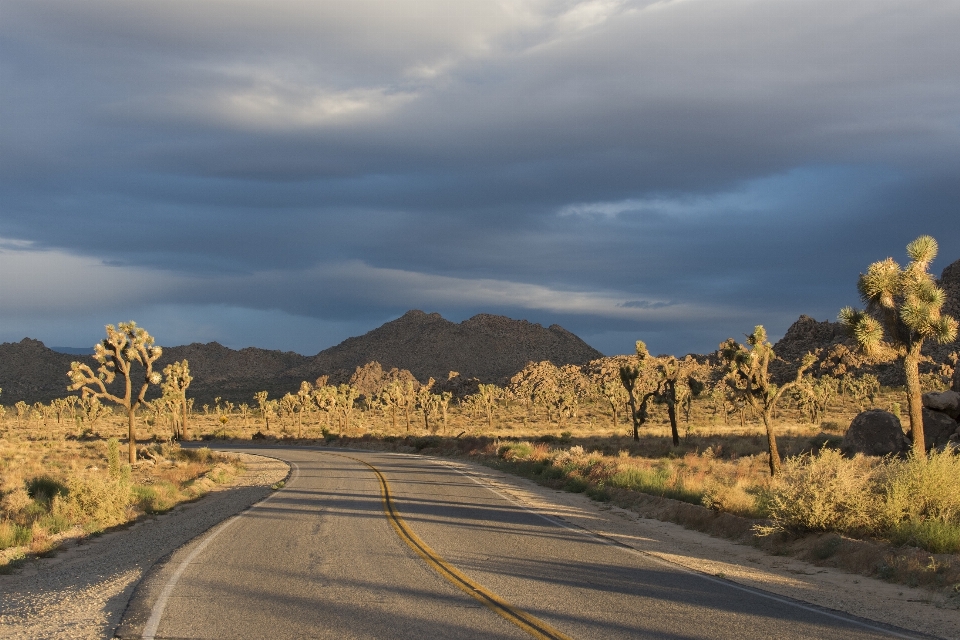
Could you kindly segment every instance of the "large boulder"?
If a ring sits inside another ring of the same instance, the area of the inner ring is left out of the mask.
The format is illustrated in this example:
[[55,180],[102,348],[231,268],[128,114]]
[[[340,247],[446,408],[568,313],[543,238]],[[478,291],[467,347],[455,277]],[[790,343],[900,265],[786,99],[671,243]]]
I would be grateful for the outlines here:
[[946,445],[950,438],[957,430],[960,424],[947,414],[932,410],[925,407],[922,411],[922,418],[923,424],[925,445],[927,450],[934,448],[942,448]]
[[910,447],[910,442],[904,433],[900,421],[896,416],[889,412],[877,409],[861,412],[854,418],[841,443],[841,451],[846,455],[853,455],[857,453],[873,456],[897,455],[907,452]]
[[960,393],[951,390],[940,392],[930,392],[923,394],[922,398],[924,407],[931,410],[943,413],[956,420],[960,415]]

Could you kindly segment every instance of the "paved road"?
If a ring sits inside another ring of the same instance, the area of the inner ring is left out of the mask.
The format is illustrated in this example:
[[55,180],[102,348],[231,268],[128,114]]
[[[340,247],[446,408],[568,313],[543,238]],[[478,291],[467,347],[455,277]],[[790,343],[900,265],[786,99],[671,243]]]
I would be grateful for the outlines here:
[[[454,469],[425,458],[379,453],[281,448],[249,451],[290,461],[294,469],[286,487],[247,512],[217,528],[174,557],[141,598],[139,633],[156,638],[580,638],[750,639],[918,637],[771,597],[707,576],[703,576],[609,543],[524,509]],[[391,496],[385,510],[384,490]]]

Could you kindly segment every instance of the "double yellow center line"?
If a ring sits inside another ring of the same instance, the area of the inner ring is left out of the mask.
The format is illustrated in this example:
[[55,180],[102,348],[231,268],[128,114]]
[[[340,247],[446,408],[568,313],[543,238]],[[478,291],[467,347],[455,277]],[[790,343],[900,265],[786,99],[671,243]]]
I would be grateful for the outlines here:
[[430,566],[445,579],[499,615],[517,626],[535,638],[546,640],[573,640],[568,636],[537,618],[515,607],[501,598],[496,594],[471,579],[446,561],[414,533],[404,521],[392,501],[390,487],[385,477],[376,467],[361,459],[341,454],[331,454],[351,459],[368,467],[374,472],[379,481],[384,512],[399,537]]

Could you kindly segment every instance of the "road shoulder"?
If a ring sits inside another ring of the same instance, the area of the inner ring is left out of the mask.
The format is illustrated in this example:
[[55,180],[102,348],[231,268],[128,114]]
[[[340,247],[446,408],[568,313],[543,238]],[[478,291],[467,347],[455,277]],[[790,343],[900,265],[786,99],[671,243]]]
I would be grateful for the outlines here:
[[592,500],[585,495],[556,490],[539,485],[529,480],[468,461],[436,458],[437,462],[456,469],[483,483],[524,507],[555,518],[629,548],[690,570],[827,609],[929,635],[946,638],[960,638],[960,611],[946,607],[945,599],[928,591],[813,565],[794,558],[770,555],[756,548],[688,529],[676,524],[643,517],[632,511]]
[[197,501],[181,505],[165,514],[142,520],[126,528],[90,539],[62,551],[53,557],[34,560],[20,573],[0,577],[0,638],[42,637],[47,638],[95,638],[112,637],[142,578],[179,548],[233,515],[241,512],[270,494],[270,486],[288,476],[288,464],[271,458],[243,454],[246,470],[232,485],[209,493]]

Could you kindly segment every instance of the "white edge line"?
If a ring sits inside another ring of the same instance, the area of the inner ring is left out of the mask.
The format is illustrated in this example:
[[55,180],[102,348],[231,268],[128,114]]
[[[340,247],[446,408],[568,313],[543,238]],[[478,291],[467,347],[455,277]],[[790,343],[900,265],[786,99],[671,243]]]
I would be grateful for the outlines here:
[[439,463],[463,475],[472,481],[518,507],[551,523],[620,550],[624,552],[643,557],[714,583],[742,591],[781,603],[895,637],[913,640],[928,634],[916,635],[907,635],[885,628],[869,624],[849,616],[831,612],[822,608],[811,606],[761,590],[741,585],[730,580],[722,580],[710,575],[667,560],[652,552],[644,552],[608,538],[583,527],[571,525],[558,517],[547,515],[527,506],[516,499],[491,486],[484,478],[475,477],[474,471],[468,472],[458,468],[457,463],[435,459]]
[[[173,574],[164,586],[159,597],[152,607],[150,615],[141,634],[142,640],[154,640],[167,604],[180,578],[188,567],[218,535],[247,513],[249,513],[249,509],[232,517],[220,525],[201,542],[177,567]],[[292,466],[291,480],[295,480],[300,470],[294,461],[282,461]],[[275,491],[264,499],[252,505],[251,509],[263,505],[276,496],[279,493]]]

